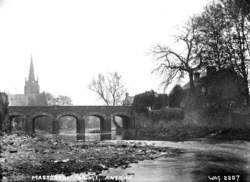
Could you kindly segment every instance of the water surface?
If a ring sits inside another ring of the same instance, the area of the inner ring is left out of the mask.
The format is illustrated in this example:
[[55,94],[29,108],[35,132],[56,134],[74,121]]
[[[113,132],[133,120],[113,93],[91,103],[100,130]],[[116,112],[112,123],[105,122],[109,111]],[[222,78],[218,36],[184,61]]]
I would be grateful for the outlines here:
[[[175,152],[162,154],[158,159],[141,161],[135,164],[131,164],[130,167],[125,169],[121,168],[112,168],[106,171],[104,171],[99,175],[110,177],[119,177],[127,180],[123,180],[121,181],[138,182],[185,182],[222,181],[250,181],[250,142],[244,141],[226,141],[202,139],[198,139],[195,141],[175,142],[165,141],[145,141],[123,140],[127,136],[123,134],[118,134],[114,131],[111,133],[106,133],[102,134],[98,133],[85,133],[84,140],[87,141],[99,141],[105,139],[104,135],[110,136],[112,140],[106,140],[102,142],[120,143],[121,142],[128,142],[143,145],[152,145],[160,147],[166,147],[172,149],[179,149]],[[60,135],[66,138],[76,139],[76,133],[64,133]],[[81,175],[86,176],[86,174],[73,174],[74,178]]]
[[[200,141],[177,142],[157,141],[156,142],[150,141],[144,141],[142,143],[158,146],[180,149],[180,151],[170,155],[166,154],[155,160],[148,160],[140,162],[137,164],[132,164],[130,168],[125,169],[119,168],[114,168],[103,172],[102,175],[109,176],[128,176],[127,181],[140,182],[152,181],[153,182],[170,182],[175,181],[180,182],[213,181],[250,181],[250,142],[240,141],[222,142],[216,141],[202,140]],[[142,141],[136,141],[141,143]]]

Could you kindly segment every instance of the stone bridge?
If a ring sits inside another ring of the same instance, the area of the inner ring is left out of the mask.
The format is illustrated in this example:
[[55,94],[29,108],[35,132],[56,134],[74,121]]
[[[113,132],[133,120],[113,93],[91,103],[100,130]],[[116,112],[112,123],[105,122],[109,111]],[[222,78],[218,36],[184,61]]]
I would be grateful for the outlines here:
[[49,117],[52,121],[52,133],[59,133],[59,125],[60,119],[64,116],[70,116],[76,118],[76,125],[77,133],[81,134],[85,134],[85,121],[86,117],[91,116],[97,116],[100,120],[100,126],[101,132],[111,132],[111,123],[114,117],[114,116],[118,116],[122,118],[123,126],[124,129],[131,129],[135,127],[135,121],[133,112],[131,107],[127,106],[9,106],[9,116],[10,120],[12,120],[19,117],[23,118],[24,122],[24,126],[25,130],[29,133],[35,133],[35,120],[40,117]]

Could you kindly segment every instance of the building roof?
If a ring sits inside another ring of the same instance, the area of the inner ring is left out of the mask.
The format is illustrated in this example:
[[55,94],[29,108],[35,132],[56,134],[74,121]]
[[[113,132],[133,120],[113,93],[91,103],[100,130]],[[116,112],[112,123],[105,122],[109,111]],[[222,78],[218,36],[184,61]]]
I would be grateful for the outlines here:
[[126,96],[123,102],[123,105],[128,106],[132,105],[134,100],[134,96],[132,96],[126,95]]
[[[210,84],[218,82],[222,80],[222,78],[226,78],[232,77],[239,80],[240,82],[242,79],[242,77],[235,72],[233,68],[226,68],[218,71],[214,71],[212,74],[211,72],[208,76],[207,74],[203,76],[196,81],[194,81],[194,85],[195,87],[202,84],[203,85],[210,85]],[[190,88],[190,82],[188,82],[182,87],[185,91],[186,90]]]

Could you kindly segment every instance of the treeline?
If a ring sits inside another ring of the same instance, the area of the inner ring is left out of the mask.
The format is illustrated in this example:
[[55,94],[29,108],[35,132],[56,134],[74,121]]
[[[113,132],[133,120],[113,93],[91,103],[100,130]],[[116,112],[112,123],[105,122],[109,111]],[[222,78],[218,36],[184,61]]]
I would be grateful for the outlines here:
[[143,93],[136,95],[135,94],[134,100],[132,106],[136,112],[141,113],[148,113],[148,111],[153,110],[158,110],[167,107],[180,107],[181,105],[181,103],[184,97],[184,92],[180,85],[176,85],[172,90],[169,95],[167,94],[159,94],[156,92],[152,90],[151,91],[147,91]]
[[194,74],[198,72],[200,73],[204,72],[206,68],[211,67],[218,71],[231,67],[242,79],[243,83],[242,85],[243,89],[242,94],[245,98],[245,102],[249,105],[249,83],[248,76],[250,60],[250,5],[249,1],[243,0],[218,0],[208,4],[200,14],[194,16],[184,25],[181,33],[176,36],[178,46],[183,48],[183,50],[179,51],[174,50],[173,47],[159,45],[154,48],[153,53],[156,58],[156,66],[154,72],[160,73],[163,78],[162,84],[165,88],[175,80],[188,76],[189,80],[191,93],[194,93],[195,88],[194,79]]

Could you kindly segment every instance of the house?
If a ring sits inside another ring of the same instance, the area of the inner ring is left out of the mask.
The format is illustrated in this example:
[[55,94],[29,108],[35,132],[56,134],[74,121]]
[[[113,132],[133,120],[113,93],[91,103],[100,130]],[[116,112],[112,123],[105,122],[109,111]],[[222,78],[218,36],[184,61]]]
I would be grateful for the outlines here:
[[129,96],[129,95],[128,91],[125,96],[125,98],[123,102],[123,106],[132,106],[134,100],[134,96]]
[[[243,78],[238,74],[234,70],[234,69],[230,67],[218,70],[214,67],[208,67],[205,76],[200,77],[200,73],[195,73],[194,76],[195,91],[194,92],[195,98],[193,99],[196,105],[204,107],[228,108],[237,105],[242,105],[244,102],[244,98],[243,94],[244,90]],[[190,89],[189,83],[183,86],[183,90],[187,93]],[[190,99],[186,98],[184,102],[184,107],[186,105],[190,105]]]

